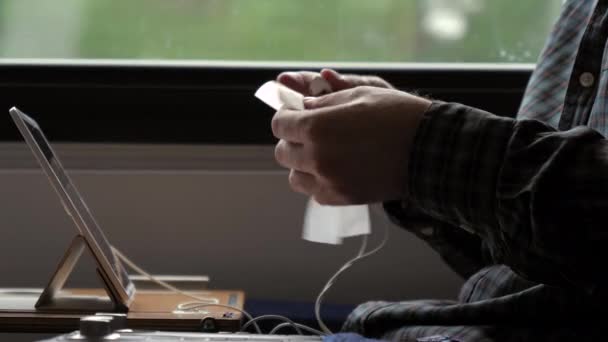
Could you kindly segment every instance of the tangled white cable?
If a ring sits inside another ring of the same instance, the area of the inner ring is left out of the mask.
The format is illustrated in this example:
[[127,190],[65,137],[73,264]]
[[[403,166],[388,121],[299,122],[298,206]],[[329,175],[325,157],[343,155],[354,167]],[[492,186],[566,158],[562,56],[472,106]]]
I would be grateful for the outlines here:
[[369,237],[365,236],[362,239],[362,243],[356,256],[348,261],[330,278],[316,298],[314,310],[316,319],[322,331],[294,322],[286,317],[278,315],[263,315],[255,318],[246,311],[236,307],[228,305],[220,304],[216,298],[204,297],[183,291],[163,281],[158,279],[144,270],[128,258],[116,248],[112,247],[113,254],[135,272],[147,278],[158,285],[173,292],[192,299],[192,301],[179,304],[176,309],[183,311],[201,313],[209,313],[200,309],[208,307],[220,307],[236,311],[244,315],[248,320],[240,330],[243,331],[252,325],[258,334],[263,334],[257,322],[261,320],[272,319],[284,321],[271,330],[269,334],[275,334],[281,329],[289,326],[293,327],[296,332],[301,335],[303,330],[313,334],[320,335],[332,334],[332,332],[323,321],[321,315],[321,307],[322,301],[325,295],[338,279],[341,274],[357,262],[376,253],[386,245],[389,235],[389,226],[383,218],[384,233],[384,237],[378,246],[371,250],[366,252]]
[[[210,306],[227,308],[241,313],[250,320],[254,319],[247,311],[232,306],[220,304],[215,298],[202,297],[200,296],[185,292],[163,281],[158,279],[144,270],[124,255],[124,254],[114,247],[112,247],[112,251],[117,257],[134,271],[147,278],[158,285],[167,289],[175,293],[180,294],[186,297],[193,299],[193,301],[180,304],[177,308],[179,310],[185,310],[192,311],[197,310],[201,313],[206,313],[198,310],[203,307],[210,307]],[[257,333],[262,334],[261,330],[257,324],[253,324]]]

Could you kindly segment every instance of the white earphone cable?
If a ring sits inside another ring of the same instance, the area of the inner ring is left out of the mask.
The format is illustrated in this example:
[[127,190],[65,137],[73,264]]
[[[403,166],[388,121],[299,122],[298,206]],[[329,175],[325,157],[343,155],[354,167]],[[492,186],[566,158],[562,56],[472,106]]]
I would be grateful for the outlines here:
[[[113,253],[123,262],[133,270],[156,284],[173,292],[195,300],[190,302],[180,304],[177,308],[179,310],[195,310],[204,307],[221,307],[233,310],[241,313],[252,322],[253,318],[247,311],[232,306],[220,304],[216,298],[203,297],[185,292],[163,281],[158,279],[144,270],[124,255],[124,254],[114,247],[112,247]],[[261,330],[258,325],[253,323],[257,333],[262,334]]]
[[[370,251],[366,252],[365,250],[368,242],[368,235],[363,236],[361,246],[356,256],[344,264],[327,282],[319,294],[315,302],[314,310],[316,319],[319,326],[322,331],[327,334],[332,334],[332,332],[325,324],[321,316],[321,304],[325,295],[338,279],[340,275],[358,261],[359,261],[376,253],[386,245],[389,237],[389,226],[383,218],[384,236],[379,245]],[[381,217],[383,215],[377,215]]]
[[216,298],[204,297],[183,291],[159,279],[147,272],[132,261],[116,248],[112,247],[113,253],[132,270],[147,278],[158,285],[173,292],[189,298],[193,300],[188,302],[182,303],[177,306],[177,310],[190,311],[199,311],[203,308],[208,307],[220,307],[236,311],[244,315],[248,320],[240,330],[243,331],[252,324],[258,334],[263,334],[257,322],[264,319],[276,319],[285,321],[271,330],[270,334],[274,334],[279,330],[285,327],[290,326],[294,328],[298,334],[302,334],[301,329],[311,333],[319,335],[332,334],[332,332],[323,321],[321,315],[321,305],[325,295],[338,279],[340,275],[358,261],[374,254],[381,250],[387,243],[389,236],[389,229],[388,224],[384,221],[384,236],[379,245],[370,251],[366,251],[368,240],[368,236],[363,236],[361,246],[356,256],[345,263],[327,282],[317,297],[315,303],[314,310],[315,316],[321,331],[315,329],[301,324],[296,323],[286,317],[278,315],[265,315],[254,318],[245,310],[229,305],[220,304]]

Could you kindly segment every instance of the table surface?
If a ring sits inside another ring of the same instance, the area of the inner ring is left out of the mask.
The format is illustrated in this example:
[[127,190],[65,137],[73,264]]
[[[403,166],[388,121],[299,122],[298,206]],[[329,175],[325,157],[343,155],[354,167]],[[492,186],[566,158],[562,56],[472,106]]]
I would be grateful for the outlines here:
[[[218,329],[224,331],[235,331],[239,329],[242,316],[238,311],[220,307],[204,307],[201,312],[183,312],[176,309],[179,304],[194,301],[189,297],[168,291],[152,290],[138,290],[127,314],[128,327],[134,329],[146,329],[180,331],[200,331],[202,320],[209,317],[213,318]],[[0,289],[0,332],[14,332],[59,333],[77,330],[80,318],[92,313],[63,312],[57,313],[43,312],[36,310],[34,306],[43,289]],[[213,297],[218,299],[220,304],[233,306],[242,310],[244,303],[244,291],[233,290],[207,290],[188,293],[201,297]],[[101,289],[76,289],[64,291],[63,295],[83,295],[102,296],[106,293]]]

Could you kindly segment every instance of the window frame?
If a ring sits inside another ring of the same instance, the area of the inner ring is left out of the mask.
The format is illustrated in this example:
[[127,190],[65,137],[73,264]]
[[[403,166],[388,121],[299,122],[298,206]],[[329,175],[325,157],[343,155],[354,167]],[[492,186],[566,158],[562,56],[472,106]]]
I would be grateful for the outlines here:
[[[318,70],[324,67],[331,67],[345,73],[373,74],[384,78],[401,90],[410,91],[444,101],[458,102],[477,107],[502,116],[515,115],[534,65],[528,64],[412,64],[308,63],[195,62],[83,60],[16,60],[0,60],[0,109],[17,106],[34,117],[44,129],[49,139],[55,142],[181,144],[267,145],[275,142],[270,130],[270,121],[274,111],[253,97],[255,89],[268,80],[287,70]],[[12,142],[21,140],[7,113],[0,116],[0,142]]]

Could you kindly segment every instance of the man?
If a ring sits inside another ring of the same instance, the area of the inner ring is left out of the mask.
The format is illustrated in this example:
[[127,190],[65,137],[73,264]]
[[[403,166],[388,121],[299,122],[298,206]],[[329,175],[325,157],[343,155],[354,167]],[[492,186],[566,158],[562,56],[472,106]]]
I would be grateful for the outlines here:
[[[327,69],[320,73],[337,91],[321,97],[308,99],[302,112],[283,109],[277,112],[272,122],[273,133],[279,140],[275,155],[278,162],[290,170],[289,183],[294,190],[313,197],[322,204],[339,205],[382,201],[393,220],[426,240],[458,273],[469,277],[456,301],[372,302],[361,305],[347,319],[344,330],[375,338],[402,340],[559,340],[600,334],[601,323],[608,315],[606,307],[608,247],[608,144],[603,135],[608,134],[608,76],[604,56],[608,34],[608,0],[571,0],[564,3],[562,13],[548,40],[528,87],[516,119],[498,117],[484,111],[459,104],[433,101],[396,90],[379,78],[343,75]],[[280,74],[278,81],[306,95],[313,73],[300,72]]]

